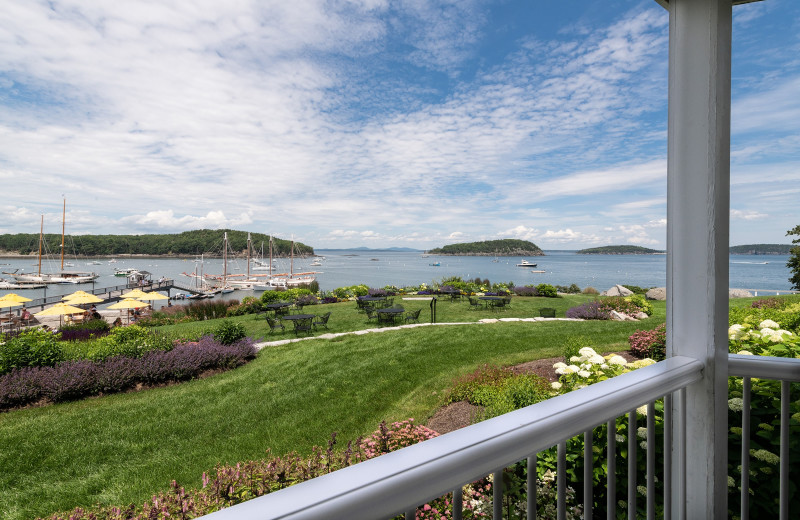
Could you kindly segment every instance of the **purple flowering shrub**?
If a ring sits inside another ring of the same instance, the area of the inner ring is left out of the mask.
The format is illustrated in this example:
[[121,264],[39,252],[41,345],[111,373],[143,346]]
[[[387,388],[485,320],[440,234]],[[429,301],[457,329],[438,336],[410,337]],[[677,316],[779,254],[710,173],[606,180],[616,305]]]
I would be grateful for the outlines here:
[[385,289],[381,288],[369,288],[368,291],[368,296],[375,297],[384,297],[388,295],[388,293]]
[[0,411],[37,402],[44,399],[54,402],[61,402],[101,394],[124,391],[138,384],[157,384],[174,381],[182,381],[196,377],[206,370],[235,368],[254,358],[257,353],[251,338],[246,338],[228,346],[222,345],[208,335],[195,342],[180,344],[171,350],[152,350],[137,358],[122,356],[116,356],[97,362],[87,360],[67,361],[54,366],[33,367],[14,370],[0,377]]
[[566,311],[566,318],[592,320],[608,320],[611,316],[608,308],[598,301],[591,301],[571,308]]
[[524,286],[515,286],[512,291],[518,296],[523,296],[534,297],[539,295],[538,291],[536,287]]
[[633,333],[629,338],[630,350],[631,354],[641,359],[648,358],[658,361],[665,359],[666,355],[666,334],[665,323],[651,330],[643,330]]

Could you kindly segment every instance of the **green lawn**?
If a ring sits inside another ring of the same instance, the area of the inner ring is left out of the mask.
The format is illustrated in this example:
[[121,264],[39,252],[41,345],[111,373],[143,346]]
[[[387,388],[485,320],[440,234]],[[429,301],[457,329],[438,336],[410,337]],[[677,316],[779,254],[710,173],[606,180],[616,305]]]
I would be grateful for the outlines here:
[[[83,505],[140,503],[174,479],[189,487],[199,486],[202,473],[219,464],[265,457],[267,449],[277,455],[294,450],[306,454],[314,444],[324,444],[334,430],[342,443],[372,431],[382,420],[427,419],[441,403],[442,395],[453,379],[485,363],[510,364],[560,355],[565,339],[576,334],[593,339],[599,351],[627,349],[627,338],[634,330],[651,328],[664,320],[665,305],[659,302],[654,317],[640,322],[521,322],[417,328],[362,335],[346,335],[332,340],[314,339],[264,349],[252,363],[233,371],[175,386],[0,414],[0,514],[3,519],[25,519]],[[438,302],[438,322],[473,322],[483,317],[524,317],[536,315],[539,307],[552,306],[563,316],[566,309],[591,298],[579,295],[555,299],[515,298],[512,309],[502,313],[468,311],[468,303]],[[354,303],[338,303],[307,309],[316,313],[331,311],[330,329],[333,333],[368,328],[365,316],[356,312]],[[266,321],[251,316],[238,317],[254,338],[266,335]],[[409,309],[424,308],[420,321],[429,321],[428,301],[397,301]],[[214,327],[213,321],[169,327],[174,331]]]

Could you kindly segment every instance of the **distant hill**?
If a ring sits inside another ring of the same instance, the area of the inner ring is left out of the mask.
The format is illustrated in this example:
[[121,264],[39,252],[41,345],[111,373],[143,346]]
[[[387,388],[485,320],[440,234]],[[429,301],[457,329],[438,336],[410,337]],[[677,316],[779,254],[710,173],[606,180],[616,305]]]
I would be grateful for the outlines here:
[[359,247],[347,248],[319,248],[320,250],[331,251],[381,251],[404,252],[421,252],[422,250],[412,248],[404,247],[371,248],[363,246]]
[[453,244],[429,250],[428,253],[432,254],[465,256],[544,256],[543,252],[538,246],[531,242],[517,239],[503,239],[478,242]]
[[632,254],[650,254],[663,253],[663,251],[656,250],[634,245],[612,245],[608,246],[584,249],[577,251],[577,254],[607,254],[611,255]]
[[[245,251],[248,232],[232,230],[214,230],[204,229],[172,234],[121,235],[80,235],[67,237],[65,250],[72,256],[152,255],[177,256],[196,255],[221,256],[222,252],[223,233],[228,232],[229,251],[238,252]],[[5,253],[26,254],[34,254],[38,252],[39,234],[0,234],[0,251]],[[291,241],[275,238],[273,242],[273,254],[277,256],[289,256],[291,247]],[[61,234],[44,234],[45,250],[52,252],[60,252]],[[263,242],[266,256],[270,236],[259,233],[251,233],[252,247],[260,252]],[[314,253],[313,248],[301,243],[295,243],[295,254],[310,255]]]
[[749,245],[730,246],[730,254],[764,255],[786,255],[791,254],[790,251],[793,245],[789,244],[753,244]]

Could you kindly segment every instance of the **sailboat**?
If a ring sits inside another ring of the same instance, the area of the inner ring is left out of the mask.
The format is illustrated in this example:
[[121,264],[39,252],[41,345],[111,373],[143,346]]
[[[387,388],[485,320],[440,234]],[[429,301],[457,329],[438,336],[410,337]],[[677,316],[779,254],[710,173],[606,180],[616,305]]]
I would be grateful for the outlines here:
[[97,273],[86,271],[64,271],[64,256],[65,246],[64,242],[65,234],[65,208],[66,202],[64,198],[62,214],[61,257],[61,263],[60,270],[53,273],[42,273],[41,267],[43,243],[43,214],[41,218],[38,259],[38,269],[36,274],[21,273],[16,271],[3,273],[13,277],[18,284],[74,284],[89,283],[99,277]]
[[315,274],[319,272],[314,271],[294,273],[294,256],[295,246],[293,236],[291,242],[290,263],[290,272],[274,275],[269,279],[273,285],[280,285],[288,287],[293,287],[310,284],[316,280]]

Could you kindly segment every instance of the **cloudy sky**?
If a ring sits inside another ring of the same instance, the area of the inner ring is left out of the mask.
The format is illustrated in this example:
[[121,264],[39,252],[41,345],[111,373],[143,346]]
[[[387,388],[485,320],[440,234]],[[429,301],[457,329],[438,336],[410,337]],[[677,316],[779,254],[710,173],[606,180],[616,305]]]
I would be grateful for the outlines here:
[[[93,0],[3,0],[0,21],[0,233],[37,233],[42,213],[46,232],[60,233],[62,199],[67,199],[67,233],[172,233],[201,228],[225,228],[291,236],[317,248],[362,246],[430,248],[450,243],[505,238],[529,239],[545,249],[573,249],[615,243],[665,248],[667,63],[668,15],[652,0],[574,0],[567,2],[520,0],[137,0],[114,2]],[[786,232],[800,221],[800,1],[770,0],[734,8],[731,244],[789,243]]]

